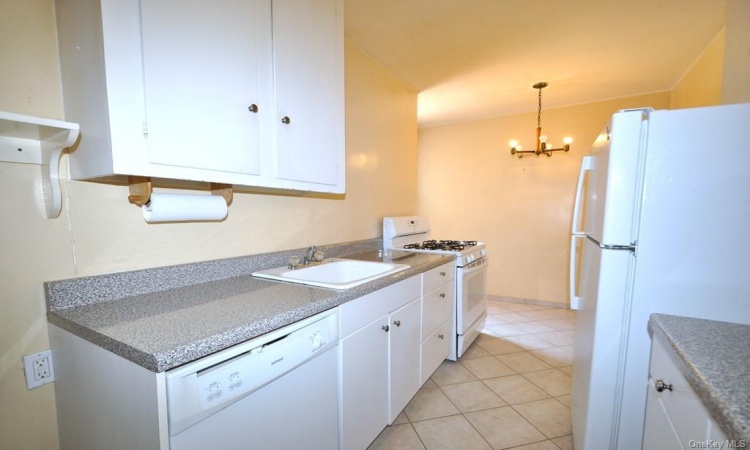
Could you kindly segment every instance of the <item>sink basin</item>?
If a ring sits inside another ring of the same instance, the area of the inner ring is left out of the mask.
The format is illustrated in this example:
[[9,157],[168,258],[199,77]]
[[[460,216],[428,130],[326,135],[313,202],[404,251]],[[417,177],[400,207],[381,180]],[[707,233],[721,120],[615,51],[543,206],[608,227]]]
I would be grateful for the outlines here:
[[296,269],[290,269],[286,267],[281,267],[255,272],[252,275],[257,277],[334,289],[347,289],[409,268],[410,265],[354,260],[339,258],[330,258],[321,263]]

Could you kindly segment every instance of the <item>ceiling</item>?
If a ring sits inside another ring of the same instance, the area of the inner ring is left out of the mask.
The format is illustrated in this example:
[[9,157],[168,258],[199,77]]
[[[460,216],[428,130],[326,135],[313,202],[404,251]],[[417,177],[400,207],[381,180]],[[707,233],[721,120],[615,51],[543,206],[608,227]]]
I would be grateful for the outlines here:
[[345,0],[345,36],[418,93],[418,122],[424,126],[532,111],[537,109],[537,92],[531,86],[539,80],[550,84],[543,91],[543,105],[546,109],[672,89],[692,63],[709,44],[725,23],[726,0]]

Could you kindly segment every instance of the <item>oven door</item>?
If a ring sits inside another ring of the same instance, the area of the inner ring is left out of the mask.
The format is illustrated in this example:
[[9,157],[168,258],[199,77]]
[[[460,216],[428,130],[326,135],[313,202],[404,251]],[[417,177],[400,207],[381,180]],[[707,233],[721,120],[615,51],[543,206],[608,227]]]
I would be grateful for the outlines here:
[[458,267],[456,275],[457,285],[456,296],[457,308],[457,320],[456,322],[458,335],[466,335],[478,331],[473,329],[476,325],[477,321],[486,313],[486,301],[488,258],[485,256],[463,267]]

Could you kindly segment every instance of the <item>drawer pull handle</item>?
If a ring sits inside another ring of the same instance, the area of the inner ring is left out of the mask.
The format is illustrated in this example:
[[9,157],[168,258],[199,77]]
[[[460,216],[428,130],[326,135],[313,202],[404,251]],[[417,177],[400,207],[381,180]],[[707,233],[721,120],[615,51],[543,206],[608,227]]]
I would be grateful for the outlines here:
[[661,379],[657,379],[655,382],[655,387],[657,391],[658,392],[662,392],[666,390],[672,391],[673,389],[672,384],[667,384]]
[[438,336],[440,339],[444,339],[444,334],[439,334]]
[[390,329],[389,325],[383,325],[381,329],[387,333]]
[[398,327],[400,327],[401,323],[400,319],[395,321],[392,323]]
[[446,294],[445,293],[441,293],[439,296],[442,298],[445,298],[446,296]]

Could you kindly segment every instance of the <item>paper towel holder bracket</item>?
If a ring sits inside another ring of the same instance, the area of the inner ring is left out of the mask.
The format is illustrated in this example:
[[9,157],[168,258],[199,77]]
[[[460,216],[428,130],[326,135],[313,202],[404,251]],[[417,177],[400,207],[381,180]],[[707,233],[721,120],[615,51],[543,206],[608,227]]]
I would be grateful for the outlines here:
[[134,176],[129,176],[128,178],[130,195],[128,197],[129,202],[140,207],[148,202],[152,193],[152,185],[150,177]]
[[222,196],[225,199],[227,206],[231,205],[233,198],[233,188],[231,184],[215,183],[211,183],[211,189],[212,195]]
[[[140,207],[147,203],[150,199],[153,189],[152,183],[150,177],[134,176],[128,177],[130,195],[128,197],[129,202]],[[231,184],[215,183],[210,183],[211,193],[214,195],[223,197],[228,205],[232,204],[233,196],[233,188]]]

